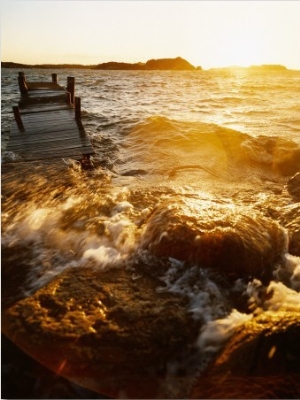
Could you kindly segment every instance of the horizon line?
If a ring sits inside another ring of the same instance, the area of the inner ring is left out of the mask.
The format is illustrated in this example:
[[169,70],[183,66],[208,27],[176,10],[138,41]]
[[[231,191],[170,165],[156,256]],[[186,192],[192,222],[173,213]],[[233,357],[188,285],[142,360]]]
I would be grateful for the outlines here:
[[[47,66],[51,67],[68,66],[77,66],[89,68],[94,67],[105,64],[111,63],[132,65],[136,65],[138,64],[145,65],[147,61],[145,62],[135,62],[113,61],[107,61],[96,64],[69,63],[65,62],[59,63],[38,63],[30,64],[21,62],[9,61],[1,61],[1,69],[3,64],[15,64],[26,67],[37,67],[42,66],[47,67]],[[263,64],[253,64],[246,66],[236,65],[220,66],[214,67],[204,68],[200,66],[195,66],[191,64],[196,70],[198,69],[206,71],[206,70],[219,69],[246,69],[256,67],[269,68],[273,68],[275,67],[291,71],[299,71],[300,69],[289,68],[284,65],[280,64],[269,64],[265,63]],[[167,57],[169,58],[165,58],[151,59],[152,60],[160,60],[182,58],[180,57],[171,58]]]

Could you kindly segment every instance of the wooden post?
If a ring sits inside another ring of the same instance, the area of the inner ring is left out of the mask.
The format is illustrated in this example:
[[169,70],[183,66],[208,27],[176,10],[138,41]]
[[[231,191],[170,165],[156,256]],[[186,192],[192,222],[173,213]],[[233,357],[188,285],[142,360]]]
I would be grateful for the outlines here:
[[66,100],[67,104],[70,104],[71,106],[71,93],[70,92],[66,92]]
[[28,93],[28,88],[27,86],[24,72],[19,72],[18,80],[20,92],[23,96],[24,95]]
[[57,74],[56,73],[52,73],[52,83],[57,84]]
[[71,104],[74,104],[75,87],[75,78],[73,77],[67,77],[67,91],[70,92],[71,96]]
[[75,97],[75,118],[78,128],[79,128],[80,136],[83,137],[85,136],[85,132],[81,119],[81,98],[79,97]]
[[79,123],[81,120],[81,98],[79,97],[75,97],[75,118]]
[[15,119],[20,132],[24,132],[25,131],[23,123],[21,117],[20,113],[19,108],[18,106],[13,106],[13,110]]

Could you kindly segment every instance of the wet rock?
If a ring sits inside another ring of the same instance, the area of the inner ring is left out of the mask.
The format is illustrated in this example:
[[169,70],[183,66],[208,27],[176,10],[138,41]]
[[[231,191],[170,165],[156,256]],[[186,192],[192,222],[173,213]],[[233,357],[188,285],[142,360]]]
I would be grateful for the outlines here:
[[144,275],[135,280],[129,271],[118,269],[99,272],[95,269],[78,267],[65,272],[51,282],[48,286],[41,289],[32,296],[18,302],[2,313],[2,327],[5,333],[13,342],[50,369],[82,386],[114,398],[124,397],[131,398],[161,398],[168,397],[163,386],[169,366],[177,357],[186,358],[193,352],[191,345],[197,338],[199,327],[188,313],[186,299],[173,294],[156,292],[157,281]]
[[1,302],[1,307],[6,308],[22,298],[26,296],[24,288],[30,268],[30,261],[33,257],[33,249],[30,247],[16,243],[8,246],[2,244],[1,255],[1,272],[2,280],[7,284],[2,285]]
[[300,257],[300,229],[298,226],[298,229],[292,232],[291,232],[290,236],[289,251],[290,254]]
[[292,178],[291,177],[287,183],[287,189],[289,193],[295,202],[299,202],[300,200],[300,172],[298,172]]
[[259,278],[266,282],[272,277],[272,271],[275,265],[282,262],[282,258],[287,248],[287,242],[284,230],[274,221],[252,211],[251,213],[230,204],[220,204],[202,201],[186,201],[160,205],[154,211],[147,222],[140,246],[158,257],[170,257],[189,262],[196,263],[205,268],[216,268],[233,279],[250,276]]
[[223,350],[216,360],[199,379],[191,394],[191,398],[220,398],[224,399],[231,398],[248,399],[253,398],[258,399],[299,398],[300,392],[300,344],[299,340],[300,334],[300,315],[288,312],[280,312],[271,314],[259,316],[247,322],[238,329],[235,334],[228,342]]
[[289,204],[281,209],[280,210],[280,215],[277,217],[280,222],[286,229],[288,233],[289,240],[288,247],[288,252],[293,255],[300,257],[300,202]]

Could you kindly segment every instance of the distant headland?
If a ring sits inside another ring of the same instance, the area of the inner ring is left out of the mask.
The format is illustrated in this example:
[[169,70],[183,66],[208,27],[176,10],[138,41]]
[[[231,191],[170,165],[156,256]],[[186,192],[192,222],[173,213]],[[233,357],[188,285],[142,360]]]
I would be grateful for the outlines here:
[[51,69],[84,69],[107,70],[147,70],[145,71],[154,70],[164,70],[181,71],[202,70],[202,68],[194,66],[184,59],[180,57],[176,58],[171,58],[153,59],[149,60],[145,63],[137,62],[139,63],[132,63],[116,62],[112,61],[96,65],[65,64],[37,64],[33,65],[23,64],[11,62],[1,62],[1,68],[28,68]]
[[249,72],[269,72],[267,73],[274,72],[280,72],[289,71],[285,66],[274,64],[265,64],[261,65],[254,65],[246,67],[237,66],[233,66],[220,68],[212,68],[211,71],[215,70],[218,71],[231,71],[235,70],[237,71],[242,70],[240,71],[246,70]]
[[[135,63],[131,63],[111,61],[95,65],[69,64],[32,64],[34,65],[11,62],[1,62],[1,68],[38,69],[80,69],[103,70],[124,70],[147,71],[155,70],[176,71],[203,71],[202,66],[194,66],[186,60],[180,57],[175,58],[171,58],[151,59],[144,63],[140,62]],[[234,66],[211,68],[208,70],[212,72],[215,71],[224,72],[236,70],[237,71],[243,71],[265,73],[291,71],[284,66],[275,64],[265,64],[261,65],[253,65],[248,67]]]

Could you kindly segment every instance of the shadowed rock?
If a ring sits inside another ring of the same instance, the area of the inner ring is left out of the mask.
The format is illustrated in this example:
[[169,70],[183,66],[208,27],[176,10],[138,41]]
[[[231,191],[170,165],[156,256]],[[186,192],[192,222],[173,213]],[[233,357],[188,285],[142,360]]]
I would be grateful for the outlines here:
[[262,315],[247,322],[238,329],[235,334],[228,342],[216,361],[211,365],[199,379],[191,394],[191,398],[248,399],[253,398],[258,399],[299,398],[300,392],[300,346],[299,342],[300,328],[300,315],[288,312],[278,312],[266,316]]
[[287,183],[287,189],[289,193],[295,202],[299,202],[300,200],[300,172],[298,172],[292,178],[291,177]]

